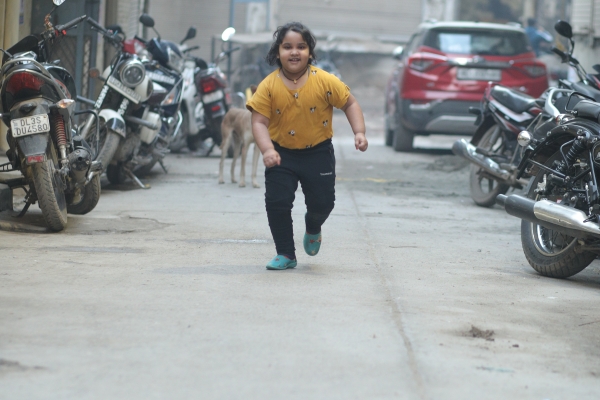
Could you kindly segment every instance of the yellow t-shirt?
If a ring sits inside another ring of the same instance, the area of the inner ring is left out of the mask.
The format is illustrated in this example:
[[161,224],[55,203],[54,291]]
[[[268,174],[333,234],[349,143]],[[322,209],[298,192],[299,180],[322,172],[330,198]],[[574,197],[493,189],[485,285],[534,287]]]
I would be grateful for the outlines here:
[[321,69],[311,65],[308,78],[304,86],[296,90],[289,90],[282,81],[283,77],[279,69],[275,70],[260,83],[256,92],[251,99],[247,101],[246,106],[250,111],[256,111],[269,119],[269,133],[272,140],[284,148],[295,149],[302,149],[309,148],[333,137],[332,121],[333,107],[341,108],[347,103],[351,90],[337,77]]

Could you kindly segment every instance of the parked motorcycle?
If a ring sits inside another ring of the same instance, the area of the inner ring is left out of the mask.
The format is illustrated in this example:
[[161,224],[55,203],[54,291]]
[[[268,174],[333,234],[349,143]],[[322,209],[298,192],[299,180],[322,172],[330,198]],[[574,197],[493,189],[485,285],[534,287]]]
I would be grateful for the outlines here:
[[[526,150],[518,169],[517,177],[532,177],[524,195],[498,195],[498,203],[504,206],[507,213],[522,219],[521,236],[523,251],[530,265],[541,275],[558,278],[566,278],[584,270],[600,253],[600,197],[598,177],[600,173],[600,103],[587,99],[579,100],[573,107],[568,99],[565,113],[558,114],[555,118],[557,125],[542,139],[533,138],[531,132],[523,131],[518,138],[519,143]],[[548,100],[545,108],[550,109],[555,106]],[[581,96],[574,92],[570,97]]]
[[[551,116],[542,112],[542,107],[551,89],[549,89],[538,99],[509,88],[491,84],[486,91],[480,108],[470,110],[478,115],[477,123],[479,127],[469,143],[464,138],[454,143],[452,151],[472,163],[469,176],[471,197],[478,206],[489,207],[494,204],[497,195],[506,193],[510,188],[521,189],[527,185],[526,180],[516,178],[518,166],[524,152],[517,144],[517,135],[524,130],[532,132],[536,137],[546,135],[556,124]],[[559,88],[565,91],[553,91],[553,100],[560,111],[564,113],[564,105],[569,93],[575,91],[600,101],[600,91],[594,79],[599,82],[593,75],[588,75],[572,54],[574,48],[570,26],[565,21],[559,21],[555,26],[557,32],[571,40],[571,49],[567,54],[553,47],[554,52],[577,69],[581,82],[571,82],[559,79]],[[580,101],[576,98],[572,101]]]
[[[149,188],[149,186],[141,182],[137,175],[147,174],[158,161],[162,166],[162,160],[168,152],[168,142],[179,121],[172,116],[177,113],[180,96],[178,92],[181,79],[179,74],[171,69],[162,67],[158,61],[141,58],[124,50],[122,39],[110,39],[117,37],[114,32],[108,30],[91,20],[90,24],[110,41],[118,45],[119,51],[112,63],[104,72],[102,78],[105,84],[95,105],[101,112],[114,119],[108,121],[103,125],[122,131],[124,139],[119,144],[106,171],[109,182],[116,184],[123,183],[128,176],[142,188]],[[158,58],[168,56],[170,51],[164,53],[159,39],[153,39],[146,44],[149,52]],[[168,63],[175,62],[176,57],[168,58]],[[147,18],[142,19],[148,23]]]
[[222,51],[206,69],[199,69],[195,77],[195,82],[197,90],[200,95],[203,106],[205,128],[200,130],[197,135],[192,135],[188,136],[188,147],[193,151],[198,150],[200,143],[208,139],[212,139],[212,143],[205,153],[206,157],[210,154],[215,146],[220,146],[222,140],[220,128],[223,117],[232,105],[232,101],[231,90],[227,82],[227,78],[219,67],[219,63],[229,57],[231,53],[240,49],[240,47],[229,49],[224,48],[225,44],[236,31],[229,28],[223,32],[222,37],[223,42]]
[[[204,119],[204,109],[195,84],[195,75],[199,70],[208,68],[208,64],[200,58],[192,56],[188,53],[199,48],[199,46],[186,47],[188,46],[184,43],[196,36],[196,28],[190,27],[185,36],[178,45],[169,41],[171,47],[176,47],[183,56],[183,61],[180,71],[183,79],[182,86],[181,104],[179,109],[181,122],[179,129],[174,133],[169,144],[169,149],[174,152],[180,152],[183,148],[187,146],[187,141],[189,136],[198,134],[200,130],[205,128]],[[125,40],[125,51],[140,54],[147,52],[145,39],[137,37]],[[158,59],[163,61],[162,65],[168,68],[169,66],[165,59]],[[147,17],[140,17],[147,21]],[[163,44],[168,41],[162,40]],[[160,85],[162,82],[155,82]]]
[[26,191],[26,204],[20,214],[24,215],[30,205],[37,201],[48,226],[53,231],[63,230],[67,224],[67,213],[86,214],[95,208],[100,196],[100,179],[101,163],[94,160],[95,155],[88,143],[79,136],[73,121],[76,94],[75,83],[70,73],[49,58],[49,48],[60,38],[66,35],[66,31],[77,26],[86,16],[79,17],[63,25],[53,26],[50,20],[52,12],[65,0],[52,0],[55,6],[45,18],[45,31],[38,35],[27,36],[7,50],[1,50],[3,54],[0,87],[0,116],[8,128],[7,139],[9,147],[7,154],[9,162],[0,166],[1,172],[20,171],[24,176],[8,181],[10,187],[24,187]]
[[[180,110],[184,82],[181,72],[184,66],[183,54],[176,43],[162,39],[156,30],[157,36],[147,41],[139,37],[134,38],[142,42],[151,58],[141,58],[146,74],[153,81],[153,92],[146,103],[150,111],[160,116],[161,124],[158,133],[151,142],[143,142],[134,162],[134,171],[141,176],[149,173],[156,163],[160,164],[164,171],[168,172],[162,160],[170,152],[169,148],[170,142],[178,136],[182,122],[182,116]],[[143,13],[138,20],[145,26],[154,29],[154,21],[152,17]]]

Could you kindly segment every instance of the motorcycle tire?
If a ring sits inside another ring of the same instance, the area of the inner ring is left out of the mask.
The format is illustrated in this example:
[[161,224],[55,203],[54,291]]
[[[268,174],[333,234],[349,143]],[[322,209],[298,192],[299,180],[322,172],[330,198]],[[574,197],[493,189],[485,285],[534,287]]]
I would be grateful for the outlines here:
[[[483,207],[491,207],[495,204],[496,198],[499,194],[505,194],[511,186],[500,183],[491,178],[483,176],[481,168],[472,164],[470,167],[469,179],[471,196],[476,205]],[[486,131],[479,142],[477,146],[493,154],[501,154],[505,148],[505,138],[496,124]]]
[[53,231],[61,231],[67,226],[67,208],[66,199],[62,182],[57,175],[52,157],[48,157],[49,159],[45,162],[33,164],[32,171],[34,185],[39,207],[42,210],[42,214],[49,228]]
[[156,164],[157,164],[158,160],[155,159],[153,160],[147,164],[139,168],[134,170],[134,173],[139,177],[145,176],[149,174]]
[[[521,238],[523,251],[527,260],[534,270],[546,277],[561,278],[567,278],[580,272],[584,269],[596,258],[596,254],[578,249],[579,245],[577,239],[541,226],[528,221],[522,220],[521,227]],[[527,198],[536,199],[539,195],[534,192],[539,182],[544,180],[545,171],[541,171],[531,180],[527,190]],[[559,150],[545,162],[545,166],[552,166],[554,160],[563,159]]]
[[196,135],[192,136],[189,136],[186,138],[186,142],[188,147],[190,151],[197,151],[199,147],[198,148],[198,144],[200,141],[200,135]]
[[122,166],[119,164],[112,164],[108,166],[106,172],[107,177],[110,183],[115,185],[124,183],[127,178],[127,176],[123,170]]
[[100,174],[94,176],[94,178],[81,190],[83,191],[81,200],[77,203],[67,204],[67,212],[71,214],[79,215],[83,215],[88,213],[93,210],[96,206],[99,200],[101,192],[101,187]]
[[115,132],[108,130],[105,135],[101,135],[100,144],[100,151],[97,157],[96,156],[96,161],[100,161],[102,164],[102,172],[107,171],[106,170],[118,148],[121,140],[121,136]]

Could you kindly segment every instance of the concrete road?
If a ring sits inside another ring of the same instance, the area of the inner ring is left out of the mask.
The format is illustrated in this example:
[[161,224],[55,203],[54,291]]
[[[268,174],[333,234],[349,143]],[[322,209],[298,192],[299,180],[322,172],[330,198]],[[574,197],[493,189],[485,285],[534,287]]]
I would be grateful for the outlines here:
[[[89,216],[69,216],[69,227],[62,233],[46,233],[37,207],[16,225],[8,212],[0,215],[0,375],[0,399],[551,399],[600,399],[600,269],[597,262],[569,280],[541,278],[528,265],[521,250],[518,222],[498,208],[480,209],[469,200],[466,166],[447,151],[422,149],[410,154],[399,154],[384,146],[380,112],[365,106],[371,146],[365,154],[354,151],[351,133],[342,115],[335,115],[338,182],[336,208],[324,228],[321,254],[311,258],[301,252],[302,223],[295,225],[299,262],[295,270],[268,272],[264,266],[274,253],[263,204],[263,190],[217,183],[218,157],[200,158],[188,154],[168,156],[169,175],[155,169],[149,180],[151,190],[104,184],[101,202]],[[293,215],[296,221],[303,221],[303,197],[299,190]]]

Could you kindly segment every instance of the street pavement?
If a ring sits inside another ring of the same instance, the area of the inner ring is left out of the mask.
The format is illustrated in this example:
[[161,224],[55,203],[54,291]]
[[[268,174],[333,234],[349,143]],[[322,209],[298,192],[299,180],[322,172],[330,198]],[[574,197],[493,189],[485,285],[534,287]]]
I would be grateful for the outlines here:
[[[0,215],[0,399],[558,399],[600,399],[600,269],[597,261],[577,276],[564,280],[543,278],[527,265],[520,246],[520,221],[505,214],[501,208],[484,209],[473,205],[468,193],[468,167],[446,150],[440,150],[431,138],[419,139],[421,148],[411,154],[397,153],[383,145],[382,116],[377,105],[365,108],[370,146],[366,154],[354,150],[351,132],[342,113],[334,116],[337,168],[336,207],[323,229],[323,246],[315,258],[302,251],[304,198],[298,190],[293,215],[299,267],[284,271],[266,271],[265,264],[275,254],[264,209],[264,190],[229,183],[229,159],[225,169],[226,184],[217,184],[219,157],[198,157],[188,153],[167,157],[168,175],[156,168],[146,180],[153,187],[144,191],[129,183],[115,187],[104,180],[102,196],[96,210],[84,216],[69,216],[69,227],[62,233],[47,233],[36,206],[19,222],[8,211]],[[260,183],[265,168],[259,165]]]

